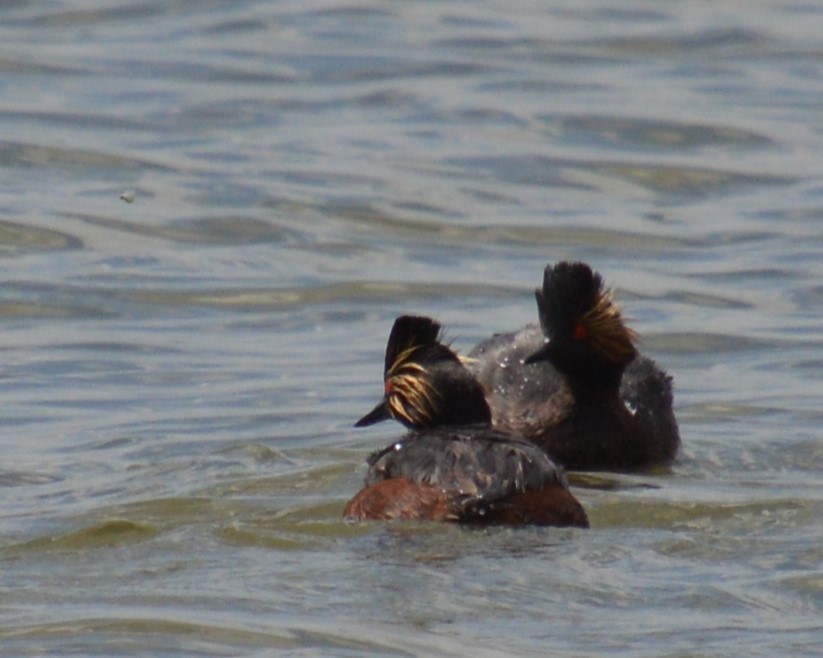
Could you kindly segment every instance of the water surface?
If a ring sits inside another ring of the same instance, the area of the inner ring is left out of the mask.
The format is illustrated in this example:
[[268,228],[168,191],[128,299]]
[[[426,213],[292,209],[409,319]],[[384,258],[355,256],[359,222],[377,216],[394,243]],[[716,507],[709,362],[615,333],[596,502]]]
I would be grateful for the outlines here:
[[[823,258],[823,10],[812,2],[587,2],[521,3],[265,2],[12,2],[0,7],[0,332],[0,446],[0,655],[603,656],[812,656],[823,642],[823,444],[821,440]],[[532,292],[547,262],[584,259],[604,273],[643,338],[642,348],[674,375],[684,450],[672,470],[644,475],[573,476],[575,491],[589,511],[592,530],[472,529],[426,524],[343,524],[342,504],[361,486],[367,454],[401,434],[390,423],[357,432],[351,426],[379,397],[383,349],[393,318],[403,312],[434,314],[464,353],[486,336],[536,320]]]

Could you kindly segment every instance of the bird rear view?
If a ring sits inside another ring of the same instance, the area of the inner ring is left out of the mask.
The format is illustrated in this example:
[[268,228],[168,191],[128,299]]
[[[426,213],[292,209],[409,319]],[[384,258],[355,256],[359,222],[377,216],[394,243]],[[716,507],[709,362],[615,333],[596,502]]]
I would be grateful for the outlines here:
[[393,418],[410,429],[406,436],[370,456],[366,486],[346,505],[343,516],[355,520],[421,519],[486,524],[575,526],[589,527],[584,509],[570,492],[562,471],[538,446],[510,433],[493,430],[490,426],[491,414],[481,385],[442,340],[440,324],[427,317],[401,316],[396,320],[388,341],[384,371],[384,396],[380,403],[357,423],[358,427]]

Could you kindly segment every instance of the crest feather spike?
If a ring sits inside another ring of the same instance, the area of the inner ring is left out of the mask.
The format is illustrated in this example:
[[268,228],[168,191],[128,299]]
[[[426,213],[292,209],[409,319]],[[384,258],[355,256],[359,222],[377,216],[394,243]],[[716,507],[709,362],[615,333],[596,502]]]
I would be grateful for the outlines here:
[[394,368],[409,360],[415,351],[422,348],[432,347],[439,344],[442,337],[442,325],[438,322],[429,317],[404,315],[397,318],[391,331],[386,348],[384,374],[387,375]]
[[543,287],[535,291],[541,326],[544,332],[550,339],[561,335],[587,341],[600,357],[613,364],[626,363],[636,354],[634,344],[636,333],[624,325],[620,306],[614,302],[612,290],[605,289],[601,275],[593,271],[587,264],[578,262],[562,262],[545,268]]

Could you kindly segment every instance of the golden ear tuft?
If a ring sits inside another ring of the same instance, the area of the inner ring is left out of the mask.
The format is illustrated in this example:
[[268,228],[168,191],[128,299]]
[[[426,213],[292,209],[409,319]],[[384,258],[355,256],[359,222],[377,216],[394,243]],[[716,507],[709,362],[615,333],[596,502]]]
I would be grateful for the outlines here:
[[637,353],[633,343],[636,339],[636,333],[625,325],[622,316],[622,308],[613,301],[613,292],[609,290],[600,290],[596,296],[592,308],[584,314],[579,322],[588,329],[588,340],[592,347],[605,358],[614,363],[627,363]]
[[439,394],[432,384],[424,367],[418,364],[409,362],[396,366],[391,377],[391,391],[388,396],[388,404],[393,414],[411,426],[418,427],[431,423],[436,416]]

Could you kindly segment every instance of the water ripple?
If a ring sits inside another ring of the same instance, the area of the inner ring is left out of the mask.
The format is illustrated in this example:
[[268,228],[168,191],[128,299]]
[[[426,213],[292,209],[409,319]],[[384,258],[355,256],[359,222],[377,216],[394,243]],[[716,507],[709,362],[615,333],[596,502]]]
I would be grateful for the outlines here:
[[109,229],[129,234],[160,239],[192,245],[203,244],[228,245],[239,245],[269,243],[299,243],[301,234],[297,231],[252,217],[234,216],[225,216],[206,218],[181,219],[161,225],[154,225],[112,217],[73,214],[69,216],[91,226]]
[[82,240],[68,234],[58,231],[24,224],[0,218],[0,253],[13,254],[42,251],[51,251],[83,248]]
[[652,149],[667,151],[674,147],[681,152],[710,147],[755,148],[767,148],[775,145],[768,136],[734,127],[695,123],[678,123],[669,121],[620,116],[578,114],[570,116],[546,116],[540,118],[550,127],[557,128],[560,138],[573,143],[587,143],[597,147],[634,148],[645,151]]
[[25,169],[50,167],[75,169],[82,168],[105,170],[146,170],[167,171],[171,169],[164,165],[146,160],[119,156],[113,154],[75,148],[70,149],[37,144],[0,141],[0,166]]
[[[0,300],[3,469],[0,554],[5,563],[0,655],[240,654],[509,656],[514,655],[817,655],[821,629],[820,330],[823,193],[819,6],[815,4],[668,2],[504,3],[186,2],[78,0],[74,3],[0,2],[0,128]],[[362,484],[368,454],[403,434],[389,423],[361,432],[350,425],[379,396],[385,340],[393,318],[404,311],[438,316],[462,351],[491,334],[536,321],[533,291],[547,262],[586,259],[602,272],[643,337],[642,348],[673,375],[684,451],[673,467],[639,475],[572,475],[571,484],[591,514],[592,530],[469,528],[432,524],[347,524],[339,518],[344,503]]]

